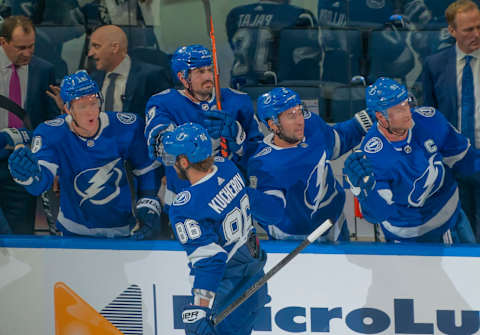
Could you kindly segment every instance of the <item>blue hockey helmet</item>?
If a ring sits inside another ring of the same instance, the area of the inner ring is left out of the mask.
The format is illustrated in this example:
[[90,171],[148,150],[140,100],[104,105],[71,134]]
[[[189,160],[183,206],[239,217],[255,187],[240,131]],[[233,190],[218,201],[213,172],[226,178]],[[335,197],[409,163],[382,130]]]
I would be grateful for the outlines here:
[[257,100],[257,112],[259,117],[264,124],[268,127],[268,119],[273,119],[274,123],[278,123],[278,115],[287,110],[291,108],[302,104],[299,95],[294,91],[288,88],[282,87],[277,87],[272,90],[260,96]]
[[60,95],[64,103],[70,108],[71,102],[74,100],[87,95],[97,95],[101,101],[101,94],[98,86],[95,81],[91,78],[85,70],[80,70],[70,75],[66,75],[63,79],[60,86]]
[[177,49],[174,53],[172,57],[171,64],[172,70],[174,74],[174,78],[177,78],[177,73],[181,72],[186,79],[190,70],[203,67],[212,65],[212,54],[208,49],[201,45],[197,45],[183,46]]
[[401,103],[409,98],[408,92],[405,86],[387,77],[380,77],[372,84],[366,88],[366,105],[368,110],[381,112],[387,118],[387,109]]
[[212,156],[212,143],[207,131],[201,125],[194,123],[185,123],[185,124],[178,126],[175,130],[164,133],[162,139],[164,150],[169,156],[163,157],[164,165],[173,165],[177,156],[180,155],[185,155],[191,163],[195,163],[200,162],[211,156]]

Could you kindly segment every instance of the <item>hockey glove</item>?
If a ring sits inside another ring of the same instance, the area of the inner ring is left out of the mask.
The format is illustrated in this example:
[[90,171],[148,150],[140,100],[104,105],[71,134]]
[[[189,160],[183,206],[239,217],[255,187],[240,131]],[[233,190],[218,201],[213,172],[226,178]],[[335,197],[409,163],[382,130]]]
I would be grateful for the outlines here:
[[211,312],[209,308],[200,306],[192,305],[188,305],[184,307],[182,315],[182,319],[185,327],[185,331],[186,335],[217,335],[210,317],[211,316]]
[[365,133],[367,133],[371,127],[376,121],[376,119],[375,112],[367,109],[368,110],[362,110],[354,115],[355,118]]
[[37,159],[28,147],[23,146],[13,151],[8,160],[9,164],[9,169],[12,176],[15,181],[19,184],[25,186],[31,185],[40,181],[41,172],[39,164]]
[[160,203],[158,199],[153,197],[143,197],[138,200],[136,205],[135,212],[136,217],[140,224],[140,228],[136,231],[132,231],[131,235],[133,239],[139,240],[150,239],[154,237],[159,231],[161,226],[160,223],[160,218],[161,208]]
[[356,196],[361,200],[363,200],[367,197],[368,193],[374,189],[375,185],[375,180],[372,167],[362,151],[354,151],[346,160],[344,166],[344,172],[346,176],[346,179],[351,186],[352,193]]
[[148,143],[148,148],[149,156],[151,160],[157,160],[162,162],[162,157],[166,154],[163,148],[162,137],[163,133],[174,130],[176,126],[172,123],[167,126],[163,125],[159,125],[150,132]]
[[205,126],[210,136],[216,139],[222,137],[226,139],[230,151],[241,155],[243,147],[243,144],[246,138],[245,132],[239,122],[233,118],[232,114],[227,111],[221,110],[210,110],[205,112],[206,117],[205,122]]
[[0,130],[0,159],[4,159],[10,154],[17,144],[29,144],[31,141],[31,131],[23,128],[22,129],[10,128],[7,128]]

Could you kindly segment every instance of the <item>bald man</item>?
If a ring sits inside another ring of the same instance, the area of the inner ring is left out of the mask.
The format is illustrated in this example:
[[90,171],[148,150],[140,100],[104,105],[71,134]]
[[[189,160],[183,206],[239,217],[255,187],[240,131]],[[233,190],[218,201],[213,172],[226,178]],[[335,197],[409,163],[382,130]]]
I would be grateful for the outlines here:
[[90,39],[90,46],[88,56],[92,58],[95,62],[97,71],[92,73],[91,76],[97,83],[101,89],[105,101],[102,108],[106,111],[129,112],[137,114],[144,117],[146,104],[150,96],[172,86],[172,84],[169,80],[168,71],[159,66],[145,63],[130,57],[127,53],[128,45],[127,37],[124,31],[116,25],[106,25],[100,27],[93,32]]

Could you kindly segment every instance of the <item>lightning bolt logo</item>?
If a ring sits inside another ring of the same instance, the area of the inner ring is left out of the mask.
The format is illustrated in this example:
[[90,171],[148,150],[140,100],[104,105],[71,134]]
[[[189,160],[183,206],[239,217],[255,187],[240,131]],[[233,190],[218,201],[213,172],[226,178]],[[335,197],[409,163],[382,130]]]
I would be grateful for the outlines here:
[[435,161],[436,153],[429,158],[428,162],[428,166],[425,170],[421,176],[414,181],[413,188],[409,195],[408,200],[409,204],[416,207],[420,207],[424,205],[425,202],[428,198],[442,187],[445,174],[443,163],[440,161]]
[[[74,186],[75,190],[81,197],[80,206],[87,200],[96,205],[102,205],[107,203],[116,197],[120,192],[119,184],[123,174],[121,169],[116,166],[121,158],[117,158],[117,159],[100,167],[88,169],[83,171],[76,176],[74,180]],[[116,174],[116,178],[113,181],[114,187],[114,191],[102,199],[93,199],[108,186],[112,184],[112,179]],[[93,176],[87,182],[88,187],[83,192],[81,186],[83,186],[82,177],[87,174],[91,174],[94,172]]]
[[[307,207],[312,210],[311,217],[315,214],[318,209],[322,208],[328,205],[338,193],[335,187],[332,188],[334,190],[328,199],[324,199],[327,195],[329,191],[329,186],[327,182],[327,178],[329,174],[328,167],[328,162],[326,158],[326,152],[324,152],[319,161],[315,167],[310,174],[309,179],[308,177],[307,185],[304,191],[304,202]],[[313,200],[313,204],[310,203],[309,198],[309,194],[316,194]],[[334,182],[333,187],[336,182],[334,178]]]

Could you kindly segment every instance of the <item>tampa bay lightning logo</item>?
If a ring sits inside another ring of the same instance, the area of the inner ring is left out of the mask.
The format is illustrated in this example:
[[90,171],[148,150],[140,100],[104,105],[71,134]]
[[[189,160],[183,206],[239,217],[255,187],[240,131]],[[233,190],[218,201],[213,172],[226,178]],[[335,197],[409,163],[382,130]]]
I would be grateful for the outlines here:
[[49,120],[44,122],[45,124],[53,127],[57,127],[63,125],[64,123],[64,119],[62,118],[55,118],[57,119]]
[[41,149],[42,145],[42,138],[39,136],[35,136],[32,141],[31,148],[32,153],[36,153],[37,152]]
[[146,114],[146,127],[148,127],[150,123],[153,119],[155,117],[156,111],[156,107],[154,106],[150,108]]
[[132,113],[127,113],[120,112],[116,113],[117,118],[121,123],[126,124],[133,124],[136,120],[136,115]]
[[425,117],[431,117],[435,115],[436,109],[432,107],[423,106],[423,107],[414,108],[416,109],[414,111],[421,115]]
[[269,146],[268,146],[264,148],[259,152],[255,155],[254,154],[254,158],[255,158],[267,155],[268,154],[272,151],[272,148]]
[[416,207],[420,207],[424,205],[425,201],[442,187],[444,181],[445,173],[445,168],[442,162],[438,160],[436,162],[435,158],[438,154],[435,154],[430,157],[428,162],[428,166],[421,176],[415,180],[413,184],[413,188],[408,197],[408,201],[410,205]]
[[372,137],[372,138],[368,140],[364,147],[364,151],[368,153],[374,153],[378,152],[383,148],[383,144],[382,140],[378,137]]
[[[307,207],[312,210],[311,216],[313,216],[316,211],[330,204],[338,192],[335,186],[336,182],[335,178],[331,186],[334,190],[330,190],[327,182],[327,178],[329,175],[329,162],[326,158],[326,153],[325,150],[316,166],[311,172],[308,178],[306,187],[304,191],[304,202]],[[331,193],[329,197],[326,196]]]
[[81,198],[80,207],[85,201],[89,200],[92,204],[98,205],[102,205],[106,204],[119,195],[120,191],[119,185],[123,175],[122,169],[116,165],[121,161],[121,157],[100,167],[92,168],[80,172],[74,179],[74,189]]
[[173,203],[173,206],[180,206],[185,204],[188,203],[191,198],[191,195],[189,191],[183,191],[179,193],[178,193]]

